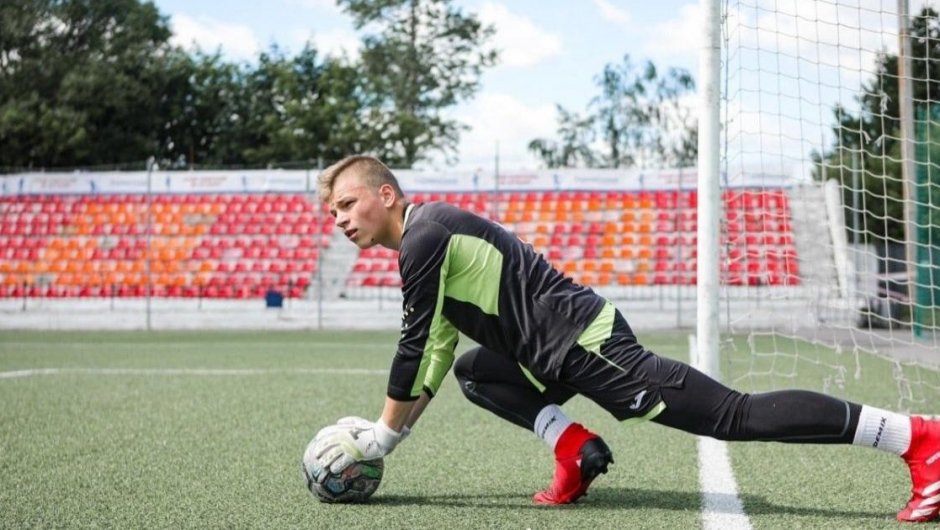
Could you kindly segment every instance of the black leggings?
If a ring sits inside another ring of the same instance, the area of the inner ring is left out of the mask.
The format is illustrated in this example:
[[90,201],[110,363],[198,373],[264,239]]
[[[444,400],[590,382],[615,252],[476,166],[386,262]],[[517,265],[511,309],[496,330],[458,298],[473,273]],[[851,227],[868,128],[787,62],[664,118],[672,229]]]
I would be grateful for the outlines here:
[[[755,440],[800,443],[852,443],[861,408],[856,404],[811,391],[789,390],[755,394],[744,394],[731,389],[690,367],[681,385],[659,388],[660,398],[667,408],[651,421],[695,434],[708,436],[722,440],[751,441]],[[479,346],[461,355],[454,366],[454,373],[466,397],[475,404],[523,428],[532,430],[537,414],[548,404],[562,404],[578,392],[573,387],[578,385],[554,381],[540,381],[545,387],[542,391],[527,378],[515,360]]]
[[772,441],[796,443],[852,443],[862,406],[819,393],[802,390],[785,390],[754,394],[741,393],[726,387],[694,368],[690,368],[682,388],[661,390],[667,408],[651,421],[688,432],[731,441]]

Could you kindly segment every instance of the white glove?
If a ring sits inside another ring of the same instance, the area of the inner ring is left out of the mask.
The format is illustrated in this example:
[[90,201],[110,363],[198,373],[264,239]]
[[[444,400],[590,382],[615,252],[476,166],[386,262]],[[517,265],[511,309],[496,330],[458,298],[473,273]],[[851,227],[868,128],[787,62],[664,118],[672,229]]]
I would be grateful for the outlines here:
[[338,473],[355,462],[373,460],[381,458],[390,453],[402,438],[401,433],[396,432],[384,424],[381,419],[373,423],[363,419],[354,417],[345,419],[349,423],[341,424],[325,429],[324,437],[316,449],[316,457],[323,468],[329,468],[332,473]]
[[[369,429],[373,427],[374,423],[361,417],[353,416],[348,416],[339,419],[336,423],[337,426],[342,426],[347,427],[351,426],[360,429]],[[399,443],[404,440],[410,435],[411,429],[407,426],[403,426],[400,435]]]

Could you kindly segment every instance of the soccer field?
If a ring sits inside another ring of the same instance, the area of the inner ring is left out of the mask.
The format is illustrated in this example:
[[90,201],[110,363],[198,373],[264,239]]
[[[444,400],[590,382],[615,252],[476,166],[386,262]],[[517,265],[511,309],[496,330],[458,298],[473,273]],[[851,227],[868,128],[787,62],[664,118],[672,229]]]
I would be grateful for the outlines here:
[[[549,450],[532,434],[492,416],[466,401],[450,376],[410,438],[386,459],[386,474],[380,489],[367,505],[327,505],[318,503],[305,489],[298,462],[306,444],[318,429],[344,415],[378,416],[385,389],[385,376],[397,336],[394,332],[1,332],[0,339],[0,527],[231,528],[695,528],[703,524],[696,437],[650,424],[626,429],[591,402],[577,397],[565,410],[603,435],[614,452],[615,463],[579,504],[560,508],[534,507],[530,495],[548,483],[553,469]],[[899,458],[860,448],[730,443],[731,460],[745,512],[754,528],[882,528],[896,526],[893,515],[908,500],[908,473]],[[863,358],[864,381],[849,380],[839,394],[885,407],[897,403],[889,362]],[[646,347],[685,360],[688,337],[678,333],[640,336]],[[807,380],[789,379],[776,385],[818,389],[818,373],[803,368]],[[767,383],[732,371],[728,376],[746,385]],[[752,362],[728,362],[728,370],[756,370]]]

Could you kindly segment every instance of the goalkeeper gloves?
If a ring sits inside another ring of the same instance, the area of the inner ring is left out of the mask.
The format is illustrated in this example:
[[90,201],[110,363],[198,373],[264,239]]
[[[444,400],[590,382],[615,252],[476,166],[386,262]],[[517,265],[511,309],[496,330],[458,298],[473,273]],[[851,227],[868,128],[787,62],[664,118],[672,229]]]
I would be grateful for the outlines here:
[[373,423],[358,417],[349,417],[341,419],[335,426],[328,428],[316,452],[316,457],[322,467],[327,468],[333,473],[339,473],[355,462],[373,460],[381,458],[390,453],[404,437],[402,433],[396,432],[384,424],[381,419]]
[[[374,423],[361,417],[353,416],[348,416],[339,419],[336,424],[339,426],[350,426],[361,429],[371,429]],[[411,429],[407,426],[403,426],[400,435],[399,443],[405,439],[410,435]]]

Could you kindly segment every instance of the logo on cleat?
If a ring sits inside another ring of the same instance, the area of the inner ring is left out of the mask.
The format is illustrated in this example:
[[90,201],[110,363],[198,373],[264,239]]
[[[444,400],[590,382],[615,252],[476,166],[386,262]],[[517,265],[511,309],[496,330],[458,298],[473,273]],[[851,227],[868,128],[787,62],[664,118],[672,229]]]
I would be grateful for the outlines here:
[[940,452],[936,452],[925,461],[928,466],[931,465],[939,459],[940,459]]
[[929,498],[922,501],[921,505],[929,505],[937,504],[940,500],[940,495],[934,495],[940,488],[940,480],[924,488],[922,495]]
[[913,511],[911,514],[911,519],[916,519],[930,515],[938,508],[921,508]]

